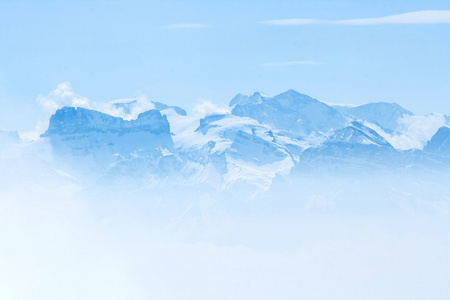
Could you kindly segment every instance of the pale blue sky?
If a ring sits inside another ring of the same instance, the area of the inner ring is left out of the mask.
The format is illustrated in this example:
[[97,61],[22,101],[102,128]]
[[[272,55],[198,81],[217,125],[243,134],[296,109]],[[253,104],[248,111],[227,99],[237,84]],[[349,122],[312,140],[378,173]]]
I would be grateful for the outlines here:
[[[75,92],[94,101],[105,101],[134,97],[141,93],[154,100],[190,109],[198,99],[209,99],[218,104],[227,104],[235,94],[259,91],[274,95],[291,88],[323,101],[354,104],[381,101],[396,102],[417,114],[436,112],[450,114],[450,24],[446,16],[436,24],[427,24],[431,17],[413,16],[418,24],[392,24],[383,19],[377,24],[361,25],[337,24],[327,21],[374,18],[427,10],[450,10],[450,1],[320,1],[313,1],[114,1],[0,1],[0,99],[3,109],[0,115],[0,128],[24,130],[34,125],[38,117],[39,108],[36,99],[38,95],[46,95],[62,82],[70,82]],[[310,24],[281,26],[265,21],[282,19],[320,19]]]

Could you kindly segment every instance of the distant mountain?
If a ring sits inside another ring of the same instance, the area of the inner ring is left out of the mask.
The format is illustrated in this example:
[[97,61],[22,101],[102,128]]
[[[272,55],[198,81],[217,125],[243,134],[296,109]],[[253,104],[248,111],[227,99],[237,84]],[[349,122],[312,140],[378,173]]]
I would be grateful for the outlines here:
[[450,157],[450,128],[445,126],[442,126],[431,139],[425,146],[423,150],[426,152]]
[[127,157],[134,153],[144,152],[150,152],[159,147],[173,149],[173,142],[170,133],[170,126],[166,117],[156,110],[150,110],[140,114],[136,120],[127,121],[121,118],[115,117],[96,111],[83,108],[65,107],[59,110],[50,118],[49,129],[41,136],[49,139],[55,149],[60,153],[74,155],[94,155],[96,159],[103,161],[110,161],[113,154],[117,154]]
[[387,132],[392,133],[397,129],[398,125],[398,120],[403,117],[413,115],[413,113],[405,109],[399,105],[395,103],[390,103],[381,102],[377,103],[370,103],[358,106],[352,107],[335,105],[332,107],[344,114],[357,120],[364,120],[379,126]]
[[269,99],[271,98],[266,95],[260,93],[260,92],[256,92],[251,95],[244,95],[239,93],[231,100],[229,106],[232,107],[237,105],[258,104],[262,103],[265,99]]
[[[172,183],[188,185],[206,184],[217,189],[224,189],[241,184],[250,184],[260,188],[268,188],[274,179],[287,176],[292,172],[319,172],[331,170],[335,172],[364,172],[381,169],[398,170],[429,168],[449,163],[449,128],[443,126],[428,143],[424,150],[401,151],[396,149],[379,133],[364,124],[368,122],[393,131],[398,118],[412,114],[395,104],[375,103],[352,108],[334,108],[308,96],[290,90],[272,98],[257,92],[249,96],[239,94],[231,100],[232,113],[212,114],[201,117],[189,116],[180,108],[156,102],[114,101],[112,112],[116,115],[124,115],[127,119],[84,108],[65,107],[57,111],[50,119],[49,128],[42,136],[52,147],[54,153],[72,166],[69,170],[95,170],[93,177],[106,182],[122,182],[126,180],[128,184],[161,184]],[[139,114],[145,107],[155,107]]]
[[304,167],[320,169],[334,169],[342,171],[347,170],[370,170],[387,167],[398,166],[399,156],[403,155],[396,150],[382,137],[378,133],[356,121],[352,121],[343,128],[336,131],[326,140],[319,146],[306,149],[300,157],[299,169]]
[[326,104],[310,97],[299,93],[293,90],[289,90],[272,98],[263,96],[259,92],[249,96],[238,95],[231,100],[230,104],[233,108],[231,113],[236,116],[249,117],[254,119],[263,124],[269,125],[276,129],[286,131],[299,136],[305,136],[311,134],[312,132],[327,133],[331,131],[342,127],[347,122],[348,118],[344,117],[342,114]]

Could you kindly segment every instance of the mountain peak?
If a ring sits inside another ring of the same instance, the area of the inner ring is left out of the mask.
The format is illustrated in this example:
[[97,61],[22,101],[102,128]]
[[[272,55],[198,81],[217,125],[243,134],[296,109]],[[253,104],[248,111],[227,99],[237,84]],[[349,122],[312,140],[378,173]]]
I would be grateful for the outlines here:
[[230,104],[234,106],[232,113],[233,115],[253,118],[261,123],[271,125],[276,129],[283,130],[299,135],[309,135],[312,131],[321,132],[327,132],[332,129],[339,128],[346,124],[347,119],[339,112],[324,103],[291,89],[273,97],[263,97],[258,93],[253,94],[252,97],[238,96],[233,99]]
[[273,97],[274,100],[285,102],[286,105],[289,106],[293,105],[296,106],[302,103],[304,103],[321,102],[305,94],[302,94],[292,89],[289,90]]
[[260,103],[267,98],[270,98],[265,94],[257,91],[250,95],[251,96],[240,94],[240,93],[235,96],[230,102],[229,106],[232,107],[236,105],[254,104],[258,104]]
[[302,95],[304,94],[302,94],[297,91],[293,89],[290,89],[285,92],[283,93],[287,94]]

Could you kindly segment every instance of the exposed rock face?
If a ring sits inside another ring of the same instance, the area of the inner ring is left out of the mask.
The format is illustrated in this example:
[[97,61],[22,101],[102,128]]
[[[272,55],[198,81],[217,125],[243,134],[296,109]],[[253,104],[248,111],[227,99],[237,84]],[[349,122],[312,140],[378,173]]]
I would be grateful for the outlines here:
[[41,136],[50,138],[53,145],[60,153],[65,154],[85,155],[89,154],[109,156],[112,154],[118,154],[124,156],[128,156],[132,153],[137,152],[149,152],[159,147],[173,149],[173,142],[170,133],[170,126],[165,116],[162,116],[160,112],[156,110],[150,110],[140,114],[137,119],[128,121],[121,118],[115,117],[97,111],[81,108],[65,107],[60,109],[51,117],[48,130]]

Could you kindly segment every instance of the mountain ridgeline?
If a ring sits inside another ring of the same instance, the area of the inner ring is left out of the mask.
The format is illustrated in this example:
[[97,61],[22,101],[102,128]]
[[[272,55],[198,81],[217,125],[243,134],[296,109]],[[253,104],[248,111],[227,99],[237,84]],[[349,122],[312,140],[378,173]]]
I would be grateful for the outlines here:
[[272,98],[268,97],[264,97],[259,93],[255,93],[251,96],[246,97],[241,95],[236,96],[230,103],[233,107],[231,113],[236,116],[249,117],[280,130],[284,130],[299,136],[308,135],[314,132],[320,132],[327,133],[344,126],[348,119],[337,111],[324,103],[305,95],[299,93],[293,90],[289,90]]
[[[147,183],[151,181],[160,183],[176,178],[177,183],[190,184],[200,184],[207,183],[222,190],[236,183],[249,183],[264,188],[269,187],[275,178],[288,176],[293,173],[316,172],[338,172],[369,173],[375,170],[386,170],[390,172],[429,168],[447,172],[450,167],[450,128],[444,124],[422,149],[397,150],[388,140],[396,136],[399,122],[406,116],[414,116],[411,112],[394,103],[371,103],[354,107],[330,105],[292,90],[273,97],[269,97],[257,92],[248,96],[239,94],[230,101],[230,113],[205,115],[202,119],[190,116],[181,108],[153,102],[154,108],[139,114],[137,118],[128,120],[90,109],[69,107],[60,108],[50,119],[48,130],[41,137],[49,142],[56,156],[80,167],[89,158],[90,167],[95,164],[98,177],[115,178],[119,176],[127,176]],[[121,103],[116,101],[113,105],[126,111],[132,108],[133,102]]]

